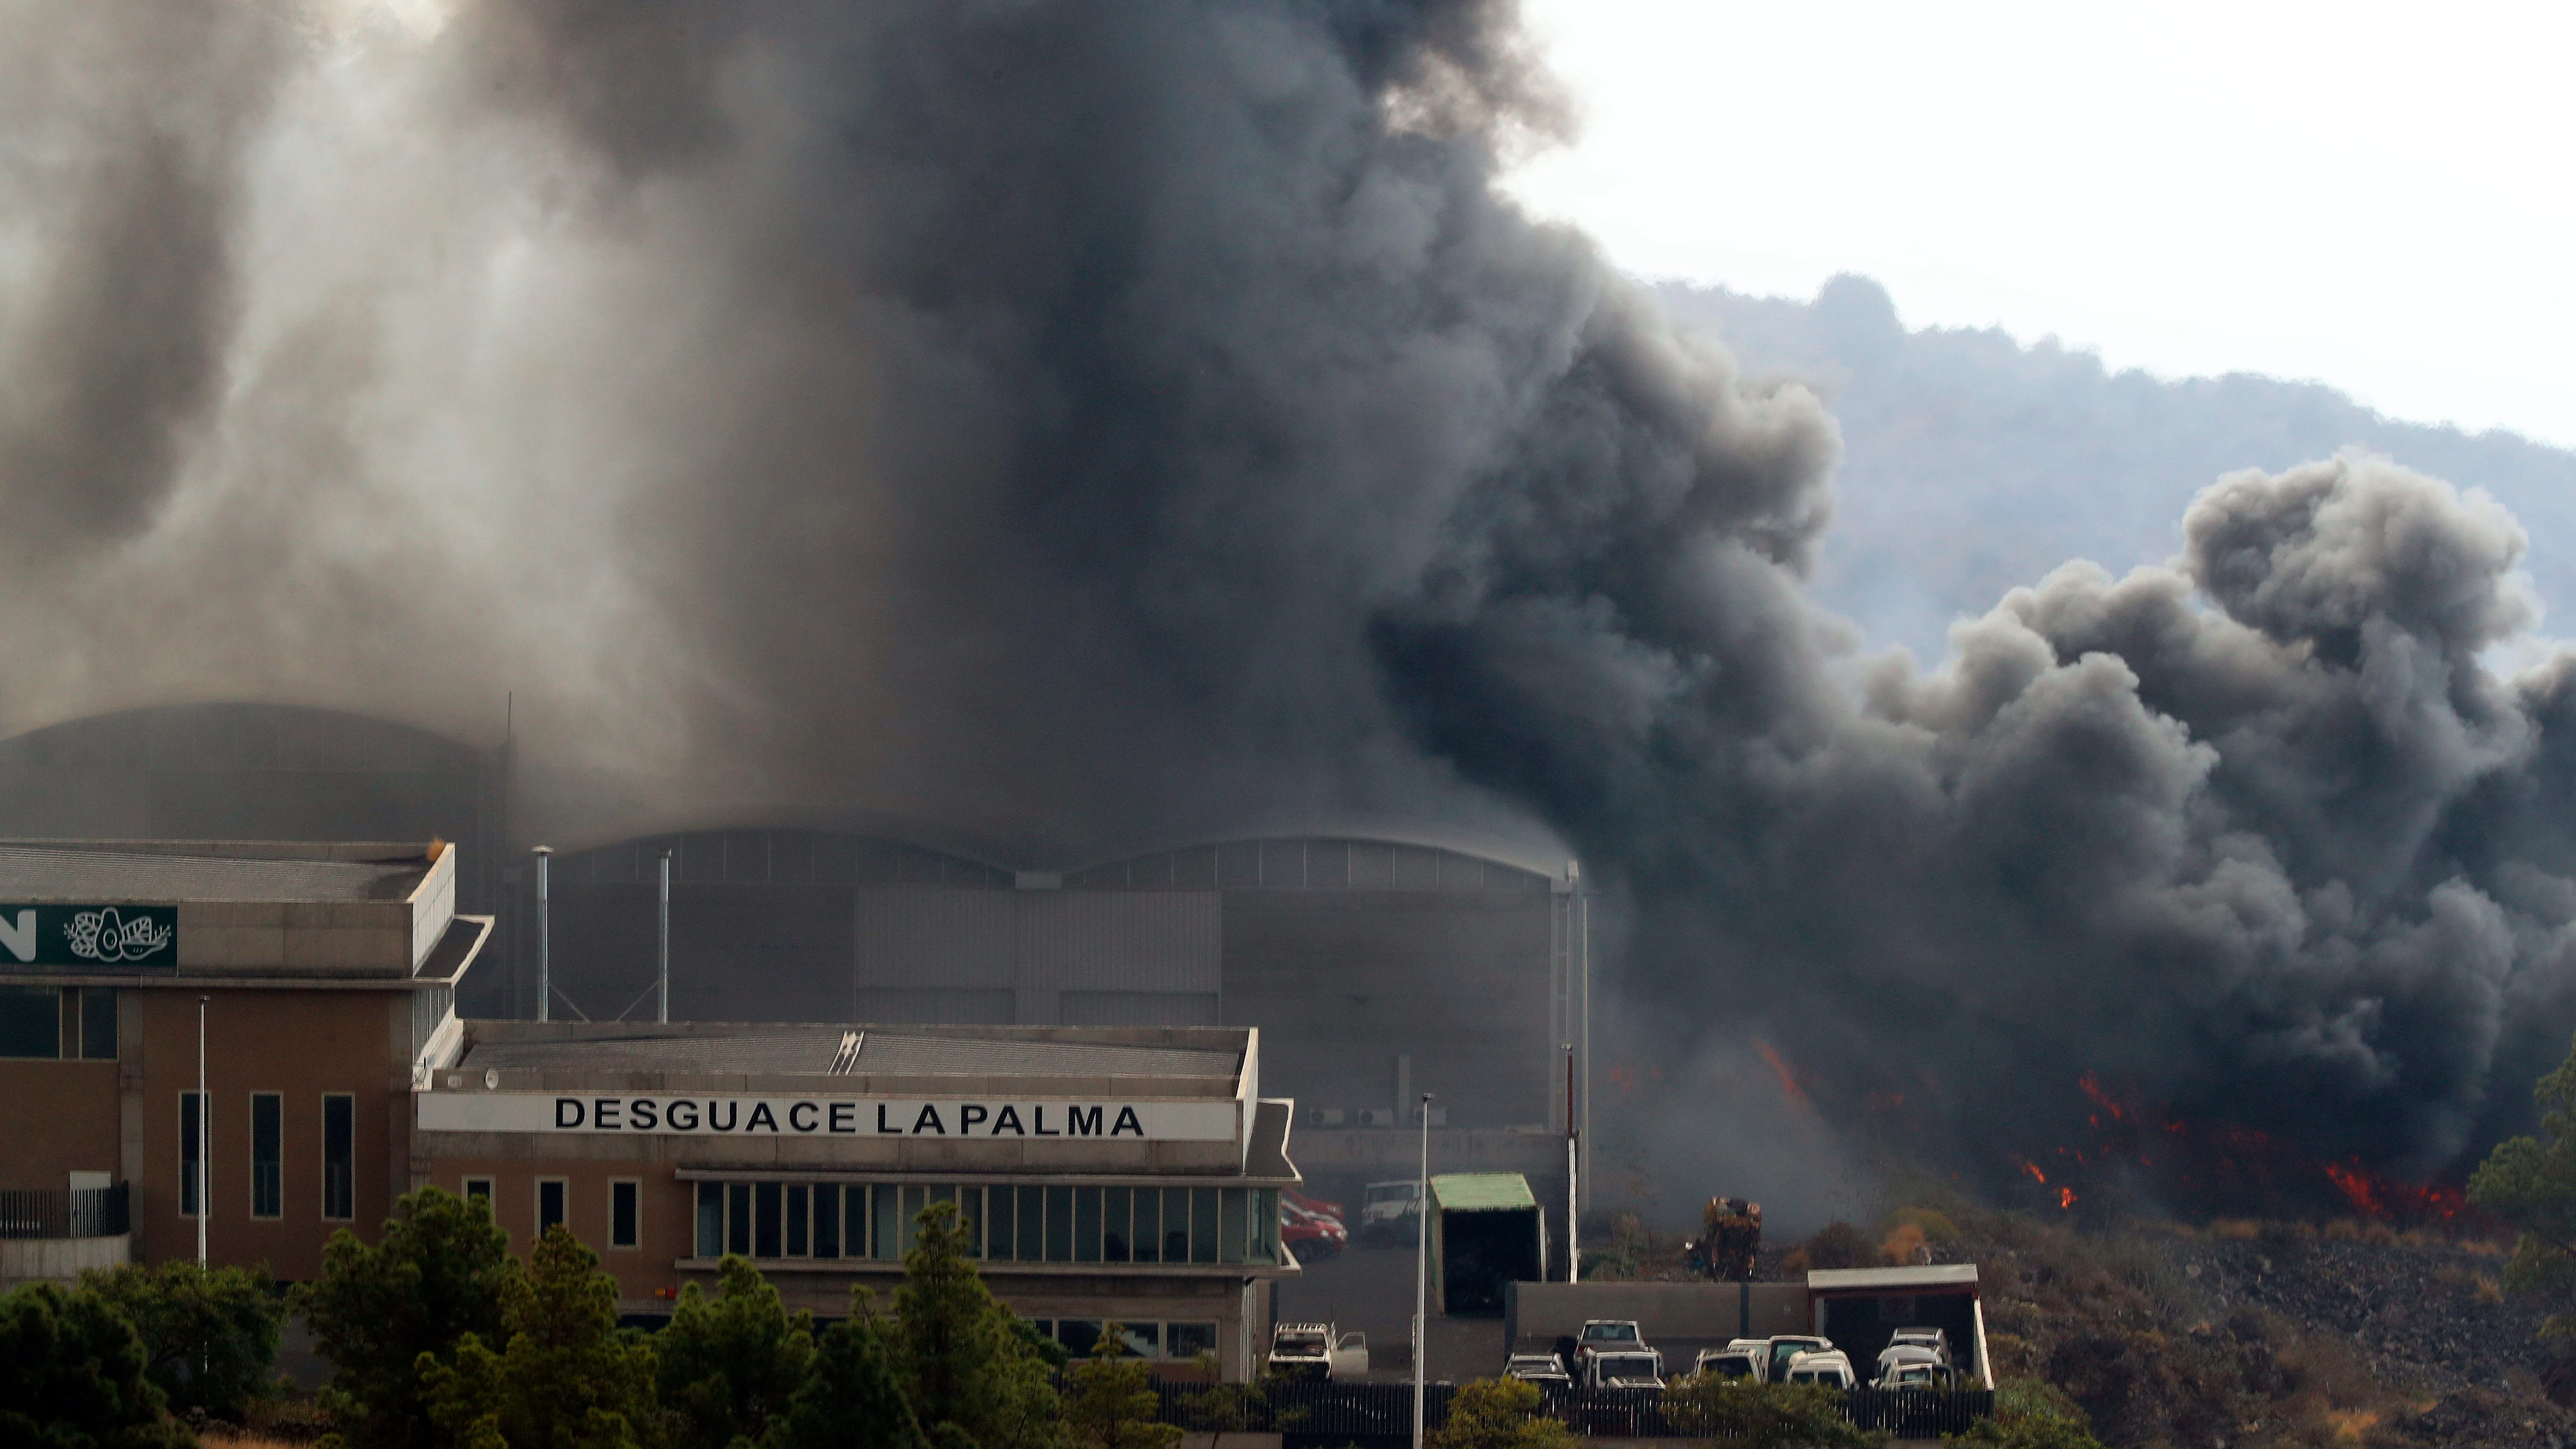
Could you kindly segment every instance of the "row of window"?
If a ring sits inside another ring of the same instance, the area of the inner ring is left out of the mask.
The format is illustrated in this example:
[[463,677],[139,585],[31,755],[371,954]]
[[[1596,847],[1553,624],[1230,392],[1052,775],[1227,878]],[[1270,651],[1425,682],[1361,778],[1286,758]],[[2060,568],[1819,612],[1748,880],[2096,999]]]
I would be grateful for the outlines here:
[[[1120,1337],[1130,1355],[1145,1358],[1166,1358],[1185,1361],[1216,1352],[1218,1325],[1212,1321],[1117,1323]],[[1100,1319],[1039,1319],[1031,1322],[1039,1334],[1063,1344],[1076,1359],[1090,1356],[1108,1326]]]
[[117,1056],[117,992],[114,988],[50,987],[0,983],[0,1058],[47,1060],[114,1060]]
[[[277,1092],[249,1093],[249,1216],[256,1219],[283,1218],[285,1209],[283,1185],[284,1096]],[[354,1220],[354,1098],[348,1093],[326,1093],[321,1095],[321,1217],[325,1220]],[[206,1140],[203,1095],[193,1090],[180,1093],[180,1210],[183,1217],[196,1217],[207,1180],[202,1153]]]
[[[609,1182],[609,1247],[617,1249],[640,1248],[640,1179],[620,1179]],[[536,1179],[533,1225],[535,1235],[541,1237],[549,1227],[568,1221],[569,1182],[564,1178],[553,1177]],[[464,1195],[470,1200],[482,1202],[497,1222],[500,1212],[495,1200],[495,1181],[488,1177],[468,1177],[463,1180]]]
[[912,1244],[915,1217],[930,1203],[954,1203],[969,1234],[969,1255],[995,1262],[1105,1264],[1268,1264],[1278,1262],[1276,1190],[1214,1187],[865,1184],[698,1182],[695,1203],[695,1254],[702,1259],[733,1253],[757,1259],[900,1259]]

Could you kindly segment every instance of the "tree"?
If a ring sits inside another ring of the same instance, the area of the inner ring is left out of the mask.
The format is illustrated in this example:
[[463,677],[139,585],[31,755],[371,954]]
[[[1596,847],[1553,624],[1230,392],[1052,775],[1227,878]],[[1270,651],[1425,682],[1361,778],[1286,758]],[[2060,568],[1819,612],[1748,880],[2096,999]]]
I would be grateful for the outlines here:
[[906,1279],[894,1296],[895,1330],[890,1342],[901,1384],[923,1431],[941,1449],[962,1441],[984,1449],[1029,1449],[1055,1441],[1060,1408],[1043,1359],[1027,1346],[1009,1309],[992,1295],[966,1251],[971,1241],[953,1203],[932,1203],[917,1216],[914,1245],[905,1255]]
[[931,1449],[899,1384],[882,1325],[866,1307],[864,1290],[854,1291],[851,1316],[823,1333],[814,1351],[807,1376],[788,1401],[783,1413],[773,1415],[761,1449]]
[[2518,1247],[2505,1272],[2505,1288],[2514,1295],[2539,1294],[2554,1308],[2539,1330],[2544,1337],[2576,1332],[2576,1252],[2576,1053],[2535,1086],[2534,1096],[2543,1109],[2542,1130],[2546,1141],[2520,1136],[2499,1144],[2471,1179],[2468,1192],[2471,1202],[2513,1225],[2519,1232]]
[[452,1363],[425,1352],[418,1362],[429,1418],[463,1449],[636,1449],[657,1439],[653,1350],[618,1334],[615,1279],[597,1271],[598,1258],[559,1223],[539,1239],[526,1275],[510,1284],[504,1308],[507,1347],[496,1353],[474,1333],[460,1339]]
[[1169,1449],[1183,1436],[1181,1428],[1158,1422],[1159,1403],[1144,1362],[1126,1356],[1126,1344],[1117,1324],[1107,1325],[1091,1356],[1072,1368],[1073,1393],[1066,1407],[1066,1424],[1072,1442],[1083,1449]]
[[1542,1413],[1542,1396],[1537,1386],[1517,1379],[1481,1379],[1462,1385],[1452,1399],[1444,1426],[1426,1436],[1427,1449],[1571,1449],[1580,1442],[1563,1423]]
[[322,1274],[293,1298],[314,1335],[318,1353],[335,1366],[334,1378],[321,1397],[337,1428],[324,1449],[442,1449],[448,1442],[427,1417],[417,1363],[425,1353],[447,1363],[466,1334],[497,1342],[503,1327],[503,1303],[522,1272],[484,1205],[429,1187],[401,1198],[378,1246],[369,1247],[344,1228],[326,1246]]
[[56,1284],[39,1281],[0,1297],[0,1444],[41,1449],[188,1449],[193,1437],[168,1416],[162,1390],[147,1377],[148,1353],[132,1325],[97,1295],[68,1291]]
[[1667,1424],[1692,1437],[1725,1439],[1736,1449],[1870,1449],[1885,1442],[1885,1436],[1857,1429],[1842,1416],[1839,1391],[1821,1384],[1764,1384],[1749,1378],[1729,1379],[1710,1372],[1675,1380],[1664,1392],[1662,1405]]
[[738,1437],[759,1440],[806,1380],[815,1352],[811,1313],[788,1314],[777,1291],[748,1260],[728,1254],[719,1264],[720,1296],[710,1301],[694,1283],[683,1288],[669,1324],[654,1339],[660,1401],[672,1416],[674,1449],[725,1449]]
[[85,1272],[79,1289],[105,1302],[134,1326],[147,1358],[147,1372],[176,1412],[200,1407],[213,1416],[239,1421],[247,1409],[275,1394],[274,1366],[284,1312],[265,1268],[226,1267],[210,1271],[193,1261],[170,1261],[156,1269],[135,1263]]

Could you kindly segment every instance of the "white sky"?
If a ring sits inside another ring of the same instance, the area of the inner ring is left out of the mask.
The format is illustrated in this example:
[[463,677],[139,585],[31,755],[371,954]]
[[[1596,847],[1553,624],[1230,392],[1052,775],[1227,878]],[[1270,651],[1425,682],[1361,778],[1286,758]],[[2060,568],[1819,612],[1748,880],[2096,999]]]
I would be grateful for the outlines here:
[[1839,270],[1885,282],[1908,325],[2001,325],[2028,342],[2047,334],[2165,376],[2250,371],[2329,382],[2388,414],[2576,444],[2576,278],[2576,5],[2059,0],[2054,3],[1723,3],[1719,0],[1524,0],[1584,118],[1579,144],[1532,160],[1512,183],[1534,209],[1581,223],[1629,271],[1803,297]]

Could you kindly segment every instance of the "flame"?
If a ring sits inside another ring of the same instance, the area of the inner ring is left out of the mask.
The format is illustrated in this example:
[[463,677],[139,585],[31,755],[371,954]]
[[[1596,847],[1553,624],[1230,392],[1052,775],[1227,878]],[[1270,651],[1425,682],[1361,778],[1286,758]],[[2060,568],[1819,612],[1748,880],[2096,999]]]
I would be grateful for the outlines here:
[[1809,1103],[1809,1096],[1797,1079],[1795,1074],[1778,1051],[1766,1041],[1756,1040],[1752,1045],[1777,1076],[1785,1099],[1793,1105],[1805,1105]]
[[2078,1196],[2072,1188],[2062,1187],[2059,1190],[2059,1206],[2063,1209],[2070,1209],[2078,1199]]
[[2034,1162],[2024,1161],[2022,1165],[2023,1170],[2039,1183],[2044,1186],[2047,1182],[2047,1176]]

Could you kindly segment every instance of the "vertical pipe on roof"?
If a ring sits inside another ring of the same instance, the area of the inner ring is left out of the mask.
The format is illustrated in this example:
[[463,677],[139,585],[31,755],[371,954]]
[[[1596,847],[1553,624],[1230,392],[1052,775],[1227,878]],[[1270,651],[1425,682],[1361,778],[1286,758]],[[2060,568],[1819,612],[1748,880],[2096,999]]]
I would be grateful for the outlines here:
[[550,847],[539,845],[532,850],[536,860],[537,919],[538,929],[538,998],[536,1020],[542,1022],[550,1021],[550,955],[549,876]]
[[659,856],[657,977],[658,983],[657,1021],[665,1024],[669,1021],[670,949],[671,851],[665,847]]

